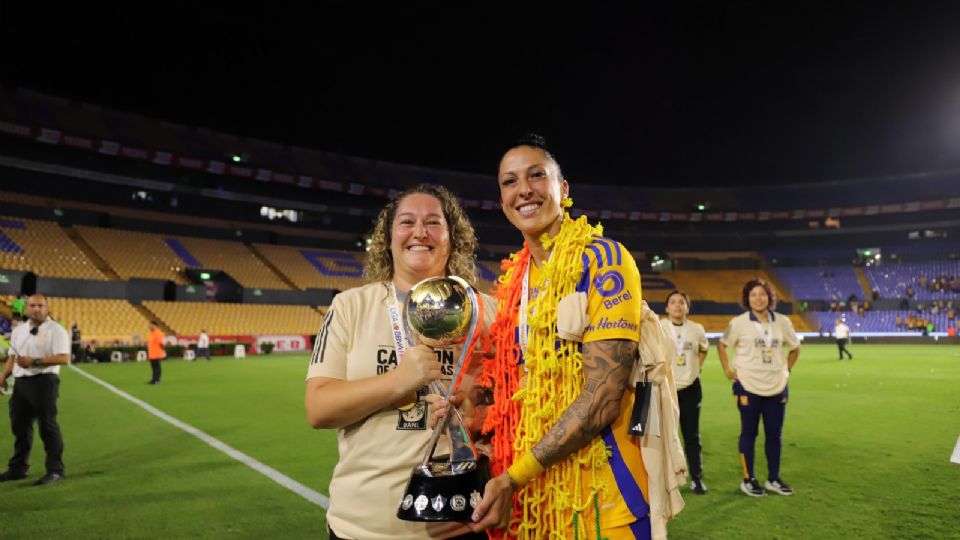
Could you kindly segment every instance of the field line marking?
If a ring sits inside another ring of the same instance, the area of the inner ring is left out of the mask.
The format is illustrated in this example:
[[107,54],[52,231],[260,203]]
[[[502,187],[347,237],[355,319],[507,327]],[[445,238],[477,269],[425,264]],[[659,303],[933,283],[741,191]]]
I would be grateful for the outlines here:
[[172,425],[190,434],[267,477],[311,502],[325,509],[329,508],[329,499],[322,494],[300,483],[219,440],[188,424],[127,393],[71,364],[68,366],[83,376]]

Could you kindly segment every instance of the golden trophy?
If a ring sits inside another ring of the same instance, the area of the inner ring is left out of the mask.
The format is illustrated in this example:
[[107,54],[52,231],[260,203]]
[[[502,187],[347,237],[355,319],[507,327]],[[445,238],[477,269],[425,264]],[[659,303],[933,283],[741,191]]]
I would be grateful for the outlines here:
[[[473,510],[480,501],[488,475],[478,465],[478,454],[458,410],[451,405],[446,415],[435,427],[423,459],[414,469],[397,513],[398,518],[410,521],[470,521]],[[404,308],[405,315],[413,334],[423,343],[432,347],[444,347],[454,344],[462,344],[448,387],[444,389],[437,380],[431,383],[431,391],[448,399],[457,389],[461,373],[478,336],[480,301],[474,289],[462,278],[451,276],[428,278],[413,287]],[[434,455],[442,436],[449,441],[449,453],[442,455]]]

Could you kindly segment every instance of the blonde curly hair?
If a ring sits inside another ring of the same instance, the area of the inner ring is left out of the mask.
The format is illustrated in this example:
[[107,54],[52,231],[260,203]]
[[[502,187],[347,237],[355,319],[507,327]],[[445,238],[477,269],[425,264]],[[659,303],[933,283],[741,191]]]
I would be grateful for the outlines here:
[[432,184],[420,184],[401,193],[388,202],[378,215],[371,237],[372,241],[365,256],[364,276],[369,282],[388,281],[393,278],[394,270],[391,246],[391,230],[400,202],[408,196],[421,193],[429,195],[440,201],[444,217],[448,227],[450,242],[450,252],[445,269],[447,275],[457,275],[472,284],[477,284],[476,252],[478,245],[474,229],[455,196],[446,188]]

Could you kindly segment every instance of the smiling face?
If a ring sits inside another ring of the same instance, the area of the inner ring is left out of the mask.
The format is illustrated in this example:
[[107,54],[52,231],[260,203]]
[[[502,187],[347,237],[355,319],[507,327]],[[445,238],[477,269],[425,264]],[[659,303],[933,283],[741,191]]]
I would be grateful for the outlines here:
[[536,242],[545,231],[551,236],[555,235],[559,230],[563,215],[561,203],[568,194],[569,187],[566,180],[561,179],[559,168],[556,162],[540,149],[529,146],[518,146],[508,151],[501,160],[498,177],[501,197],[502,210],[507,218],[523,235],[528,242]]
[[414,193],[402,199],[399,203],[391,228],[391,242],[390,246],[394,263],[394,275],[400,282],[401,288],[406,289],[425,278],[444,275],[450,252],[450,239],[448,225],[443,213],[442,204],[436,197],[422,193]]
[[762,312],[767,310],[770,304],[768,295],[763,286],[757,285],[750,290],[748,299],[751,310],[755,312]]

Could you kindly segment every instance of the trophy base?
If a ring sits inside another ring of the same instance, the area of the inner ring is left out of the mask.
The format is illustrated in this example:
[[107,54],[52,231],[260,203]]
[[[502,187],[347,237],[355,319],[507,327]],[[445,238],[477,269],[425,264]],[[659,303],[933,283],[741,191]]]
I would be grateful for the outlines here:
[[489,475],[478,466],[459,474],[443,474],[435,476],[428,476],[419,468],[412,473],[396,516],[401,520],[423,522],[435,522],[448,521],[467,522],[471,521],[472,513],[482,498],[483,491]]

